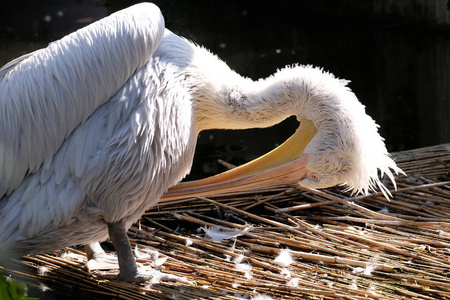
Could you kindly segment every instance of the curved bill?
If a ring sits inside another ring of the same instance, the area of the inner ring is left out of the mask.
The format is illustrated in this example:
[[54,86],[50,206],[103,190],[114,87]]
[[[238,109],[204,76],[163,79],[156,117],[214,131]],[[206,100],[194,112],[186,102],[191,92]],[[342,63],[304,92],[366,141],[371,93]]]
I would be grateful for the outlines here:
[[161,197],[160,202],[193,197],[217,194],[237,192],[269,186],[293,183],[305,177],[308,171],[306,167],[308,160],[308,155],[303,153],[305,148],[317,132],[317,129],[312,121],[303,119],[295,133],[280,146],[268,153],[248,163],[220,174],[199,180],[186,182],[181,183],[171,188]]

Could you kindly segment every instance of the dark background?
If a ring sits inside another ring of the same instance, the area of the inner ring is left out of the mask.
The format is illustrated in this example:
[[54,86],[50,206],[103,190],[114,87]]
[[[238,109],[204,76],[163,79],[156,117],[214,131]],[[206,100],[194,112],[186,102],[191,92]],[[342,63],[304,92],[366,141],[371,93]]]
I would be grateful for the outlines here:
[[[187,1],[173,0],[169,1],[153,1],[161,8],[165,18],[167,28],[204,46],[214,52],[240,74],[255,79],[268,76],[278,68],[296,63],[320,66],[341,78],[351,80],[350,86],[371,115],[381,127],[380,132],[385,139],[389,151],[399,151],[450,142],[450,23],[446,0],[383,0],[363,1],[353,0],[284,1],[193,0]],[[26,1],[0,1],[0,66],[20,55],[45,46],[51,41],[57,39],[110,13],[139,1],[64,0]],[[223,131],[201,132],[192,177],[202,177],[220,171],[217,157],[235,164],[240,164],[266,152],[282,142],[293,133],[297,125],[293,117],[279,125],[263,130]]]

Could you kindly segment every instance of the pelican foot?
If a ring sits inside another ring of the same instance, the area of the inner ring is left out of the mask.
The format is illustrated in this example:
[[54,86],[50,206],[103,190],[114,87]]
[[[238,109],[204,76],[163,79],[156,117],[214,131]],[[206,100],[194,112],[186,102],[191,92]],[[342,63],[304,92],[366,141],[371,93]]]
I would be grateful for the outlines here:
[[112,274],[106,273],[101,276],[108,279],[117,279],[129,282],[145,282],[158,283],[161,281],[176,281],[191,284],[195,284],[183,277],[177,276],[172,274],[168,274],[152,269],[147,266],[141,264],[137,264],[127,235],[127,231],[123,220],[119,220],[118,222],[108,223],[108,230],[110,238],[115,247],[118,259],[120,270],[119,274]]
[[118,262],[117,257],[111,255],[105,254],[105,256],[97,257],[98,258],[88,260],[88,261],[85,266],[88,271],[97,270],[102,270],[119,269],[119,265]]
[[118,258],[113,255],[106,254],[98,242],[89,245],[85,245],[86,255],[87,255],[88,261],[85,266],[88,271],[97,270],[102,270],[119,269]]

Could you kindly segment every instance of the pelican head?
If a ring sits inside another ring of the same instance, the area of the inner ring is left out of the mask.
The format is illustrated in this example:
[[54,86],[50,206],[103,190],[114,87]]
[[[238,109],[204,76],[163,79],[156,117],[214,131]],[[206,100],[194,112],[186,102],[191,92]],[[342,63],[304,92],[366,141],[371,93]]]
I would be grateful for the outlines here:
[[[378,126],[372,118],[366,114],[364,106],[360,103],[355,95],[347,86],[348,81],[336,79],[332,74],[324,72],[320,69],[310,67],[304,68],[296,67],[284,69],[282,73],[285,78],[295,78],[299,73],[307,72],[309,82],[305,83],[305,76],[301,75],[303,86],[294,85],[293,88],[300,88],[291,95],[305,95],[305,86],[309,89],[314,89],[307,92],[311,96],[306,99],[294,99],[294,103],[298,104],[297,110],[297,117],[300,122],[312,122],[317,131],[308,143],[302,154],[308,156],[305,176],[298,181],[299,186],[310,188],[324,188],[340,184],[347,185],[352,192],[366,194],[378,188],[385,193],[390,193],[379,179],[385,175],[396,185],[392,171],[396,173],[403,173],[390,157],[384,143],[384,139],[378,133]],[[297,134],[301,136],[307,136],[303,128]]]
[[295,133],[281,145],[267,154],[233,170],[205,179],[181,184],[172,188],[163,196],[162,200],[188,196],[237,191],[257,187],[298,182],[301,187],[313,189],[325,188],[341,184],[346,185],[353,194],[366,194],[379,188],[387,198],[391,195],[380,179],[385,175],[395,184],[393,173],[403,173],[389,156],[382,137],[378,133],[378,126],[372,118],[366,114],[364,106],[360,103],[355,95],[347,86],[347,81],[339,79],[321,69],[308,66],[292,66],[280,70],[272,76],[259,82],[247,95],[258,95],[259,106],[265,106],[264,110],[274,114],[281,111],[284,117],[295,115],[300,124]]

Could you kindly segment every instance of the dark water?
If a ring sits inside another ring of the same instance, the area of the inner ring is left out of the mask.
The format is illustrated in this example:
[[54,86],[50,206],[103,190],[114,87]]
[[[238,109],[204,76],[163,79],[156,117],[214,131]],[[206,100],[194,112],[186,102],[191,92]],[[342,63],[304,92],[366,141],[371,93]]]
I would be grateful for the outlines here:
[[[287,2],[242,1],[156,1],[162,9],[166,19],[166,26],[173,31],[209,48],[240,74],[255,79],[268,76],[278,68],[296,63],[320,66],[341,78],[351,80],[350,86],[371,115],[380,126],[380,131],[390,151],[397,151],[450,142],[450,32],[446,30],[434,30],[418,26],[406,27],[395,21],[385,21],[354,14],[347,10],[322,11],[309,1]],[[85,25],[121,5],[108,0],[108,10],[93,1],[51,1],[47,0],[32,9],[24,10],[9,4],[7,17],[3,9],[3,34],[0,43],[0,65],[21,54],[43,46],[48,42]],[[293,118],[269,129],[234,131],[213,131],[203,132],[199,139],[195,166],[192,172],[195,177],[218,172],[220,168],[216,161],[218,157],[235,164],[239,164],[266,152],[282,142],[293,133],[297,125]]]

